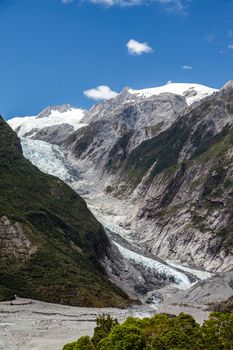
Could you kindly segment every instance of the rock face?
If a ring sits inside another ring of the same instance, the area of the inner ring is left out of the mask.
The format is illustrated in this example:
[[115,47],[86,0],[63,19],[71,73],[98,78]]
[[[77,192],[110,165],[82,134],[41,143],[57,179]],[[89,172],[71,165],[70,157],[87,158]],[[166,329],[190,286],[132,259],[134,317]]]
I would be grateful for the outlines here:
[[196,285],[188,290],[184,292],[180,292],[175,296],[171,298],[166,302],[169,304],[176,304],[201,305],[206,304],[215,303],[219,301],[226,300],[233,295],[233,271],[226,273],[222,273],[208,279],[208,280],[200,282]]
[[24,232],[21,224],[16,222],[15,225],[11,223],[6,216],[0,217],[0,234],[1,258],[5,258],[10,255],[14,257],[18,263],[22,262],[21,263],[30,258],[30,256],[36,252],[37,247],[32,244],[27,237]]
[[188,110],[168,129],[156,137],[141,144],[130,154],[120,172],[119,179],[125,183],[124,189],[115,187],[115,194],[122,197],[128,194],[136,203],[140,197],[140,207],[137,216],[133,222],[133,229],[136,239],[143,242],[153,253],[165,259],[176,260],[194,266],[198,266],[210,271],[225,271],[233,268],[232,243],[231,227],[232,223],[232,192],[233,178],[232,157],[233,89],[224,89],[216,95],[205,100],[195,107]]
[[39,130],[40,129],[32,129],[30,133],[28,134],[24,134],[24,138],[28,138],[28,136],[31,136],[31,139],[38,140],[46,141],[47,142],[51,142],[51,140],[53,144],[61,144],[64,142],[68,135],[74,132],[74,128],[72,125],[68,124],[60,124],[58,125],[57,125],[45,127]]
[[53,112],[66,113],[64,112],[72,111],[72,106],[69,104],[59,106],[59,105],[54,106],[50,106],[46,108],[41,112],[37,115],[37,119],[44,118],[49,118],[52,113]]
[[[102,105],[93,108],[86,114],[85,119],[90,123],[85,127],[68,136],[63,145],[76,159],[79,159],[91,161],[97,170],[102,169],[109,172],[119,167],[133,149],[145,140],[155,136],[168,128],[185,109],[187,105],[184,97],[172,94],[165,93],[157,96],[152,96],[147,98],[135,97],[132,100],[132,95],[124,91],[123,96],[119,95],[116,99],[106,102]],[[119,100],[124,101],[119,104]]]

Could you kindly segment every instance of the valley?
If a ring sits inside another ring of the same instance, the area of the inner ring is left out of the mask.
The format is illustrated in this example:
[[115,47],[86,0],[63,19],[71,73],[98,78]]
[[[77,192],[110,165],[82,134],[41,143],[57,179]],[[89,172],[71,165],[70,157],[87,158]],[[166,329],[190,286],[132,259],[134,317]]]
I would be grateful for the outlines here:
[[[127,89],[114,99],[94,107],[89,111],[83,113],[83,118],[77,118],[78,124],[73,124],[74,108],[65,105],[61,111],[57,106],[52,113],[52,108],[46,110],[40,114],[37,123],[37,131],[32,125],[33,120],[29,121],[21,118],[24,127],[20,126],[20,118],[10,121],[10,125],[18,129],[21,136],[24,156],[46,173],[57,176],[68,183],[72,188],[84,198],[89,208],[105,229],[112,243],[111,249],[115,259],[104,259],[103,264],[110,278],[133,298],[139,299],[144,303],[158,303],[163,302],[180,290],[188,289],[197,283],[214,275],[215,271],[206,271],[204,267],[188,261],[179,261],[175,255],[172,260],[171,253],[157,255],[155,250],[147,248],[153,247],[158,229],[153,222],[139,217],[144,205],[149,209],[151,199],[147,198],[152,190],[153,195],[161,190],[147,189],[144,183],[145,179],[132,191],[122,189],[123,183],[115,169],[121,169],[124,158],[128,159],[132,152],[130,148],[137,149],[137,144],[142,145],[144,139],[153,140],[152,134],[144,134],[146,128],[163,123],[162,129],[157,128],[158,137],[168,130],[173,127],[180,113],[184,113],[187,104],[191,106],[207,96],[212,95],[216,91],[203,87],[178,84],[172,84],[166,87],[138,92]],[[125,150],[116,146],[124,135],[130,134],[134,140],[132,145],[131,138]],[[63,113],[65,121],[77,129],[73,133],[63,128],[63,124],[56,125],[57,120],[62,120]],[[120,158],[110,172],[104,169],[109,162],[109,156]],[[85,130],[91,129],[92,125],[97,128],[93,137],[84,141]],[[72,147],[72,137],[75,141],[75,149],[80,150],[78,157]],[[59,136],[63,129],[62,139],[57,138],[57,132],[53,133],[59,127]],[[186,101],[176,93],[180,93],[185,90]],[[41,115],[43,120],[51,120],[39,126]],[[53,117],[55,124],[46,129],[43,125],[52,124]],[[72,117],[72,124],[69,120],[69,112]],[[157,242],[164,240],[163,235]],[[127,152],[122,159],[122,152]],[[119,195],[119,188],[124,193]],[[113,136],[112,127],[116,129]],[[30,127],[34,133],[30,134]],[[81,145],[85,141],[85,148]],[[68,134],[65,139],[64,133]]]
[[[138,298],[145,303],[152,302],[157,304],[162,300],[166,299],[180,289],[187,289],[196,284],[199,280],[203,280],[213,275],[208,272],[186,267],[173,261],[165,261],[148,252],[141,243],[134,238],[134,231],[129,224],[134,218],[138,209],[129,201],[112,197],[111,195],[104,192],[104,184],[106,180],[99,181],[98,186],[95,180],[97,175],[94,171],[89,169],[85,172],[77,167],[77,164],[68,163],[68,157],[62,151],[59,146],[55,146],[43,141],[22,139],[22,144],[25,157],[29,159],[32,163],[47,173],[57,176],[66,181],[78,193],[84,198],[90,210],[104,227],[114,246],[126,262],[128,264],[132,265],[129,273],[121,271],[121,267],[115,276],[111,271],[117,269],[116,261],[110,264],[108,260],[103,262],[112,280],[130,295],[134,298]],[[143,285],[142,292],[135,292],[135,287]],[[156,297],[153,297],[153,284],[156,290]],[[133,269],[137,270],[137,274],[131,274]],[[144,286],[148,283],[148,291]],[[171,285],[171,288],[167,289],[167,285]],[[72,176],[75,172],[77,177]]]
[[233,67],[233,1],[181,0],[0,0],[1,53],[0,58],[1,83],[0,92],[0,350],[233,350]]
[[[30,323],[24,323],[25,335],[23,349],[42,349],[46,340],[48,350],[57,347],[81,335],[92,333],[95,316],[103,312],[109,312],[120,320],[124,320],[128,315],[141,316],[164,312],[176,315],[182,312],[187,312],[200,322],[207,318],[212,304],[228,300],[233,295],[233,258],[231,228],[232,217],[231,204],[233,180],[232,171],[232,81],[219,91],[203,87],[181,84],[177,93],[178,83],[164,89],[135,92],[126,88],[117,97],[84,111],[77,110],[77,122],[74,122],[75,108],[68,105],[49,107],[37,116],[13,119],[7,122],[19,134],[24,157],[46,174],[52,175],[63,181],[85,200],[89,210],[103,227],[108,238],[98,249],[98,258],[104,272],[115,288],[110,301],[106,293],[104,300],[98,285],[93,295],[101,295],[101,306],[110,305],[117,294],[118,306],[123,305],[125,310],[96,309],[92,298],[86,303],[87,309],[43,303],[32,299],[17,298],[12,303],[4,302],[0,304],[1,315],[10,321],[2,325],[6,342],[13,338],[13,331],[20,332],[20,323],[27,319],[32,320],[35,330],[33,334]],[[84,313],[89,320],[81,323],[80,334],[76,333],[76,323],[72,322],[74,316],[83,321]],[[76,294],[77,299],[72,299],[72,305],[80,306],[81,302]],[[67,337],[61,332],[61,343],[58,333],[61,328],[68,332]],[[78,249],[72,241],[72,249]],[[17,322],[11,320],[17,314]],[[63,199],[60,195],[58,202],[62,203]],[[9,349],[15,350],[13,342]]]

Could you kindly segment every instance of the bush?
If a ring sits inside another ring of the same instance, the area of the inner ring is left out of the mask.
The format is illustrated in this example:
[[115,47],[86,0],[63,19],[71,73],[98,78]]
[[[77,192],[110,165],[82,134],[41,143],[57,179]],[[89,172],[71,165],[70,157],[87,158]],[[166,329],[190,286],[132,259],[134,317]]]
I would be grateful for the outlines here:
[[63,350],[73,350],[74,348],[74,344],[75,346],[76,342],[71,342],[73,343],[66,344],[63,348]]
[[204,345],[206,350],[210,349],[213,350],[222,349],[233,350],[233,314],[222,313],[218,312],[213,312],[210,317],[209,320],[205,321],[202,327]]
[[92,340],[93,344],[97,345],[102,339],[107,337],[111,331],[118,323],[119,322],[115,319],[114,319],[109,315],[104,314],[99,316],[98,316],[96,321],[97,325],[94,330],[94,334],[92,338]]
[[233,314],[216,312],[211,314],[208,320],[201,326],[194,320],[192,316],[182,313],[178,316],[163,314],[156,315],[150,318],[141,319],[129,317],[123,324],[120,324],[109,315],[102,315],[97,318],[97,323],[92,340],[88,337],[82,337],[75,343],[68,344],[63,350],[233,350]]
[[119,325],[115,326],[111,332],[108,337],[99,342],[98,346],[98,350],[141,350],[143,349],[143,336],[142,332],[140,328],[133,325],[121,324],[123,325]]
[[79,338],[77,342],[70,343],[64,346],[63,349],[64,350],[97,350],[91,341],[90,337],[86,336],[82,336],[84,337]]

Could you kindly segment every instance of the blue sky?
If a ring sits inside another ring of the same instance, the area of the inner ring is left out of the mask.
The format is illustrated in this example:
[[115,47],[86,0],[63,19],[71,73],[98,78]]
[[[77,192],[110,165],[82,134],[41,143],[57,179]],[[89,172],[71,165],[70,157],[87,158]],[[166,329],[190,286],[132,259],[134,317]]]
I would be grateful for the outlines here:
[[[162,85],[169,80],[176,82],[195,82],[219,88],[228,80],[232,79],[233,71],[233,0],[227,0],[62,0],[0,0],[0,113],[6,118],[18,115],[26,115],[37,114],[40,110],[49,105],[69,103],[86,108],[97,102],[85,96],[84,91],[103,85],[112,89],[104,93],[108,95],[111,90],[118,92],[127,85],[133,88],[142,88]],[[101,95],[102,89],[97,95]]]

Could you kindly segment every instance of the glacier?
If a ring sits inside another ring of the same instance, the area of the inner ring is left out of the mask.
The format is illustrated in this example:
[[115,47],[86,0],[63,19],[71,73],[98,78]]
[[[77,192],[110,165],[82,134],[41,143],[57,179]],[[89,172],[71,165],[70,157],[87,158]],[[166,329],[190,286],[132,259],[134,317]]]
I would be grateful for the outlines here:
[[42,171],[47,174],[55,176],[66,182],[72,182],[79,177],[78,176],[76,169],[73,168],[67,160],[65,154],[61,150],[59,146],[50,144],[50,143],[44,141],[34,140],[26,138],[22,138],[21,143],[23,151],[24,156],[29,160]]

